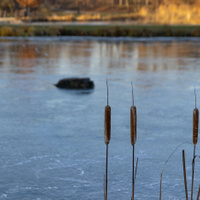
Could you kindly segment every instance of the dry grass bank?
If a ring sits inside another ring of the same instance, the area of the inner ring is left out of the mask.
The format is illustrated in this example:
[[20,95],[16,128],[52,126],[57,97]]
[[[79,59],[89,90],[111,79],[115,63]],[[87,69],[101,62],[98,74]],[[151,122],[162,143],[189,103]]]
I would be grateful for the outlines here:
[[[144,7],[137,12],[131,12],[125,11],[117,12],[113,11],[109,12],[83,12],[79,14],[75,13],[71,13],[62,15],[58,15],[54,14],[50,16],[34,16],[27,20],[36,21],[46,21],[50,22],[67,21],[129,21],[136,22],[140,24],[170,24],[168,25],[177,24],[191,24],[195,25],[200,24],[200,4],[191,5],[185,4],[164,4],[159,6],[156,10],[152,11],[146,7]],[[25,21],[28,19],[24,18],[23,20]]]
[[200,3],[195,5],[183,4],[161,4],[157,9],[153,10],[145,6],[138,11],[139,12],[134,12],[130,10],[124,9],[119,10],[111,9],[110,12],[107,10],[82,11],[78,13],[74,11],[64,11],[55,13],[49,13],[47,16],[47,13],[38,12],[36,15],[34,14],[29,17],[22,17],[18,19],[10,18],[0,18],[0,23],[7,23],[11,24],[14,23],[20,23],[20,19],[23,22],[34,22],[38,21],[41,22],[70,22],[77,21],[75,22],[92,21],[128,21],[140,24],[166,24],[170,25],[177,24],[189,24],[195,25],[200,24]]
[[148,10],[144,8],[139,11],[141,12],[137,13],[141,16],[143,16],[144,21],[142,22],[146,23],[165,24],[191,24],[195,25],[200,24],[200,4],[192,5],[180,4],[182,5],[171,4],[167,4],[169,5],[160,5],[158,9],[157,9],[155,13],[152,13],[148,12]]

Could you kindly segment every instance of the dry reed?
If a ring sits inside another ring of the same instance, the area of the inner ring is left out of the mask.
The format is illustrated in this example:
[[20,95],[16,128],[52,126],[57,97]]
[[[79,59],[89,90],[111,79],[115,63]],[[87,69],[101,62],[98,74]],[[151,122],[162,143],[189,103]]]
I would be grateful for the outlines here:
[[187,183],[186,171],[185,162],[185,152],[186,151],[182,150],[182,154],[183,168],[184,182],[185,188],[186,200],[188,200],[188,196]]
[[200,184],[199,186],[198,195],[197,196],[197,200],[199,200],[200,194]]
[[193,200],[193,190],[194,180],[194,176],[195,162],[195,149],[196,145],[194,145],[194,150],[192,164],[192,178],[191,191],[191,200]]
[[136,179],[137,172],[138,164],[139,159],[137,157],[136,164],[135,173],[135,177],[134,178]]
[[159,200],[163,199],[161,198],[162,196],[162,178],[164,170],[168,162],[173,155],[182,145],[187,144],[191,144],[187,142],[185,143],[183,143],[177,146],[176,148],[170,155],[166,161],[163,167],[160,177],[160,187]]

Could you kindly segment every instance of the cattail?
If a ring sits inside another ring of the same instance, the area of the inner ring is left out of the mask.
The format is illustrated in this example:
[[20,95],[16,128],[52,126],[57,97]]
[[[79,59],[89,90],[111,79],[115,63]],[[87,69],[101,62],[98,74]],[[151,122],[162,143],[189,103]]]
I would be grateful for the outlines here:
[[137,136],[137,111],[135,106],[131,106],[130,111],[130,131],[131,139],[131,143],[133,146],[136,142]]
[[196,101],[197,103],[196,88],[194,88],[195,104],[195,109],[193,111],[193,140],[194,148],[193,155],[192,170],[192,177],[191,192],[191,200],[193,200],[193,192],[194,178],[195,164],[196,150],[196,146],[198,139],[198,132],[199,116],[199,112],[197,108]]
[[106,146],[106,167],[105,182],[104,199],[107,200],[108,184],[108,145],[110,141],[111,135],[111,107],[109,105],[109,95],[108,84],[108,80],[106,80],[107,90],[107,105],[105,107],[104,128],[104,138]]
[[[132,162],[133,160],[132,169],[132,195],[131,200],[134,200],[134,190],[135,180],[134,161],[134,152],[137,135],[137,111],[135,105],[134,107],[134,102],[133,85],[131,81],[132,91],[132,105],[130,109],[130,129],[131,143],[133,147],[133,158]],[[136,170],[137,168],[137,163],[136,165]]]
[[198,132],[199,118],[199,111],[196,107],[193,111],[193,144],[196,145],[198,140]]
[[104,129],[104,136],[106,146],[108,144],[109,144],[111,136],[111,108],[108,104],[106,107],[105,105],[105,114]]

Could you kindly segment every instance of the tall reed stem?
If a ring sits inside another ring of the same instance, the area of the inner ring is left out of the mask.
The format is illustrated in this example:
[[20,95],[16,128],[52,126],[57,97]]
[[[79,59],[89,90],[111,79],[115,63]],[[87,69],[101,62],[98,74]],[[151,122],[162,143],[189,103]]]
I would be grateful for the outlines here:
[[107,196],[108,186],[108,144],[106,144],[106,187],[105,196],[105,200],[107,200]]
[[195,162],[195,155],[196,149],[196,145],[194,145],[193,157],[192,166],[192,180],[191,193],[191,200],[193,200],[193,190],[194,180],[194,176]]
[[197,196],[197,200],[199,200],[200,194],[200,184],[199,186],[198,195]]
[[132,167],[132,196],[131,200],[134,200],[134,191],[135,179],[135,175],[134,162],[134,152],[135,146],[133,143],[133,154]]
[[182,150],[182,155],[183,167],[184,181],[185,188],[186,200],[188,200],[188,196],[187,183],[186,171],[185,162],[185,152],[186,151]]

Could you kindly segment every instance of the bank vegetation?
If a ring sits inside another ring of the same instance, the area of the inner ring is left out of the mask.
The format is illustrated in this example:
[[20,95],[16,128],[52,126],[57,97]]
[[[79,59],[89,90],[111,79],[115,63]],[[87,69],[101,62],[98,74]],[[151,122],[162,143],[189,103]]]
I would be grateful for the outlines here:
[[123,25],[119,26],[109,25],[102,26],[104,25],[92,26],[82,25],[78,25],[49,26],[19,26],[10,25],[8,26],[0,26],[0,36],[24,36],[22,37],[30,36],[83,36],[106,37],[200,37],[200,27],[196,26],[180,26],[158,25],[151,25],[153,26],[145,25]]

